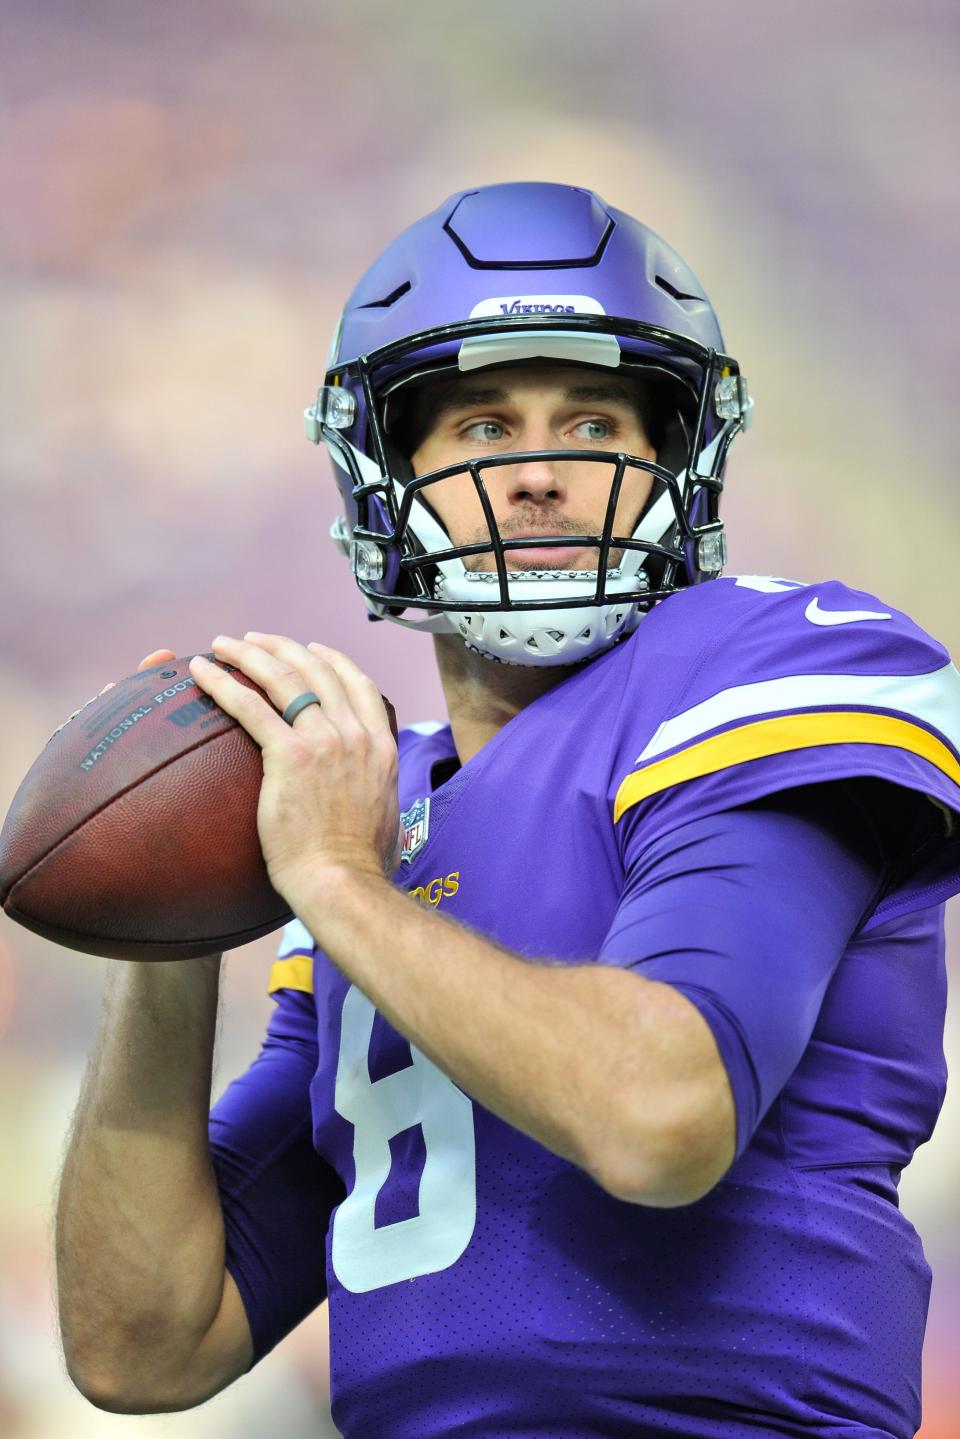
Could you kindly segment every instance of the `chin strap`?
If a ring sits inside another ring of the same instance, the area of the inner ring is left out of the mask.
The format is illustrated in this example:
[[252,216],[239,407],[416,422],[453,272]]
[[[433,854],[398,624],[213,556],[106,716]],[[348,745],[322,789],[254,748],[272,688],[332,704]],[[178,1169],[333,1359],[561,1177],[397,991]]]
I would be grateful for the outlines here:
[[459,634],[451,613],[442,611],[436,612],[424,611],[418,619],[410,619],[398,615],[385,613],[384,608],[364,595],[369,612],[379,619],[385,619],[409,629],[430,634]]

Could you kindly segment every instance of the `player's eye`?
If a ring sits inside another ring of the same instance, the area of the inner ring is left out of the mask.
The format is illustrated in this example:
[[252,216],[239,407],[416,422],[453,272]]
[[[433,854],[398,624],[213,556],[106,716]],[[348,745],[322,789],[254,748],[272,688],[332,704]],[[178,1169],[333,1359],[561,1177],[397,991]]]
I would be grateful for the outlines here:
[[503,425],[495,421],[480,421],[469,426],[463,431],[464,438],[488,442],[495,442],[503,438],[505,432]]
[[600,419],[590,419],[582,422],[576,426],[574,432],[578,437],[597,441],[609,438],[614,428],[609,421]]

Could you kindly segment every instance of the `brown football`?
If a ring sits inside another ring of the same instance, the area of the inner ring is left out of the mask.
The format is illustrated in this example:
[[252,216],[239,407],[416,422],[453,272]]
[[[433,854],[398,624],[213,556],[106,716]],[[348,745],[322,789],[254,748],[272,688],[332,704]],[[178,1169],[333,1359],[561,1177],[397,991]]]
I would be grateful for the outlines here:
[[[260,748],[191,678],[188,655],[133,674],[86,704],[53,734],[19,787],[0,833],[0,903],[8,917],[56,943],[91,954],[133,960],[190,959],[240,946],[287,923],[292,912],[269,882],[255,822],[263,771]],[[262,693],[241,671],[225,664],[237,680]]]

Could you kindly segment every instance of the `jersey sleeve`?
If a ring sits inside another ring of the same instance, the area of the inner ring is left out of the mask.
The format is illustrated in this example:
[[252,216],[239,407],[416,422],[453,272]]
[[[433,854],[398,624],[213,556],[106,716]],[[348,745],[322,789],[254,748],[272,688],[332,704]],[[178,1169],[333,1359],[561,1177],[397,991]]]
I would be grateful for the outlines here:
[[623,895],[599,959],[634,969],[645,978],[672,984],[696,1006],[710,1028],[729,1079],[736,1112],[736,1158],[743,1153],[762,1118],[795,1069],[811,1037],[826,989],[848,944],[885,883],[886,867],[882,843],[864,817],[864,800],[855,783],[800,788],[688,822],[642,847],[637,843],[629,863]]
[[[633,830],[640,828],[649,842],[696,818],[733,808],[797,786],[869,777],[920,797],[924,834],[910,862],[900,864],[896,882],[881,898],[866,927],[876,927],[901,914],[938,904],[960,889],[960,676],[944,649],[908,618],[875,598],[833,582],[811,585],[752,577],[716,581],[702,590],[719,592],[715,606],[708,594],[677,614],[674,652],[692,655],[683,683],[672,693],[655,727],[632,733],[633,754],[621,748],[611,801],[622,853],[629,852]],[[638,670],[634,684],[646,681]]]
[[330,1212],[344,1195],[338,1178],[313,1147],[309,1088],[318,1063],[317,1024],[303,926],[296,921],[286,927],[270,980],[276,1004],[259,1055],[247,1071],[231,1083],[210,1113],[209,1139],[226,1231],[226,1265],[241,1294],[253,1338],[254,1365],[326,1297],[325,1244]]

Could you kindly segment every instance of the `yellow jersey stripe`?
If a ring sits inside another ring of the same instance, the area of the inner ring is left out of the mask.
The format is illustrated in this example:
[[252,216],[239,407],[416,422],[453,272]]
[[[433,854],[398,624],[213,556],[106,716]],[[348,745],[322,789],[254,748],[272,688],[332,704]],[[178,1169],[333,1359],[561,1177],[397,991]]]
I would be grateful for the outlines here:
[[271,969],[268,990],[271,994],[280,989],[292,989],[313,994],[313,955],[294,955],[274,962]]
[[952,781],[960,786],[960,765],[949,747],[921,726],[887,715],[850,711],[774,716],[713,736],[628,775],[620,785],[615,800],[614,823],[634,804],[671,786],[759,758],[807,748],[845,743],[862,743],[904,749],[933,764]]

